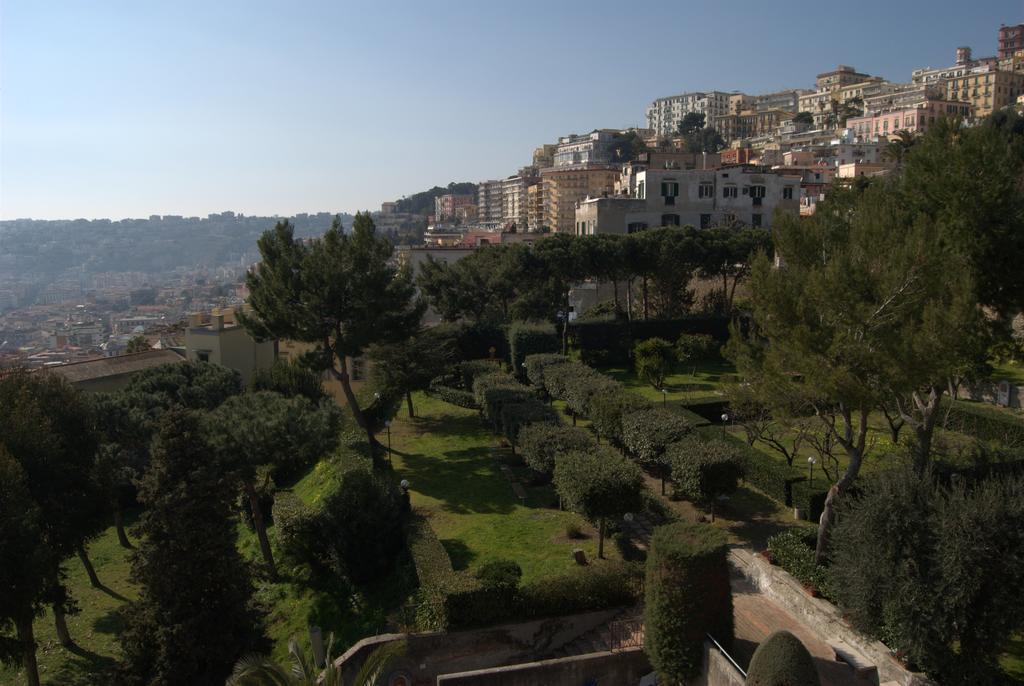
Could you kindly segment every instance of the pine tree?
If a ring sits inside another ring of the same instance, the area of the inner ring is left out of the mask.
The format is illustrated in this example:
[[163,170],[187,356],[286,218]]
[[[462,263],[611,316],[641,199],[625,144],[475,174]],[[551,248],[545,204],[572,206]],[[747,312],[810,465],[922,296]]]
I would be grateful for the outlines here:
[[150,467],[140,484],[139,499],[147,507],[139,526],[142,541],[132,560],[132,580],[140,587],[140,597],[125,610],[126,628],[120,639],[123,650],[122,677],[127,684],[223,684],[238,657],[266,647],[259,613],[252,606],[253,588],[248,570],[237,549],[232,507],[234,489],[204,438],[198,417],[186,411],[174,408],[162,417],[156,438]]

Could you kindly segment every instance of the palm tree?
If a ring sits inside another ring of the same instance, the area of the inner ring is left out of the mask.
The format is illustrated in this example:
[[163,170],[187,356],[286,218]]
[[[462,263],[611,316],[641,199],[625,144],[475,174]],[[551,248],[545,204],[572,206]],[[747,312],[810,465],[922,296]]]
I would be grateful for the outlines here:
[[[325,659],[326,666],[320,670],[311,651],[307,652],[300,649],[297,639],[289,640],[289,652],[293,663],[290,671],[267,656],[254,654],[243,657],[236,664],[225,686],[343,686],[342,674],[331,656],[334,639],[333,633],[329,636]],[[353,686],[375,686],[390,663],[405,652],[406,646],[404,640],[381,645],[370,653],[353,681]]]
[[914,134],[910,131],[905,129],[901,129],[895,133],[894,137],[889,141],[883,153],[884,157],[895,163],[897,167],[901,166],[907,155],[917,140]]

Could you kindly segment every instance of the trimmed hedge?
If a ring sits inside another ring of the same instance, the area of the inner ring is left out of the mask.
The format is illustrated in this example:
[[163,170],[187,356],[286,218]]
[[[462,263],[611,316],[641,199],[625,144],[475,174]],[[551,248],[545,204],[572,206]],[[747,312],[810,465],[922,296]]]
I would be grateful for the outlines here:
[[522,366],[527,357],[535,354],[556,353],[561,347],[561,339],[553,325],[549,323],[529,322],[522,321],[512,323],[508,332],[508,336],[510,359],[514,375],[521,380],[528,376]]
[[526,464],[537,473],[549,476],[553,474],[556,460],[559,456],[576,451],[591,451],[597,446],[592,434],[584,429],[543,423],[533,423],[520,430],[519,437],[520,451]]
[[569,384],[579,377],[590,376],[595,371],[585,365],[574,361],[558,364],[552,364],[545,367],[544,374],[544,390],[554,399],[565,400]]
[[641,600],[643,566],[635,563],[609,560],[583,567],[576,567],[561,575],[541,579],[524,584],[520,589],[520,603],[519,618],[526,619],[559,616],[626,606],[633,606]]
[[820,686],[820,679],[812,657],[807,649],[798,638],[788,631],[782,630],[775,632],[757,647],[750,662],[747,678],[745,682],[746,686]]
[[499,360],[473,360],[463,362],[458,365],[459,373],[462,379],[462,388],[472,391],[475,378],[482,375],[501,371],[501,366]]
[[622,436],[625,447],[639,462],[648,465],[655,465],[659,464],[666,447],[681,440],[692,433],[693,427],[678,413],[663,407],[654,406],[622,416]]
[[581,372],[577,375],[570,375],[564,383],[565,388],[564,399],[569,410],[578,416],[589,417],[592,411],[591,402],[597,396],[616,393],[622,390],[621,384],[587,367],[583,368],[590,370],[589,374]]
[[719,341],[725,342],[729,336],[729,319],[722,317],[694,317],[685,319],[662,320],[607,321],[579,321],[570,323],[569,329],[580,352],[581,359],[589,364],[629,364],[631,350],[636,341],[657,337],[672,341],[676,340],[683,334],[706,334]]
[[431,380],[426,393],[430,396],[457,406],[469,409],[480,409],[476,402],[473,393],[458,386],[461,382],[461,378],[455,375],[445,375]]
[[447,332],[454,341],[458,360],[477,360],[491,357],[491,348],[495,348],[493,357],[498,360],[507,359],[507,338],[503,327],[499,325],[480,322],[474,323],[443,323],[433,328],[441,334]]
[[449,554],[426,519],[420,516],[411,518],[407,535],[408,547],[414,566],[420,587],[436,586],[443,583],[454,574]]
[[995,442],[1016,447],[1024,447],[1024,422],[980,403],[961,401],[951,401],[943,396],[939,410],[941,418],[948,410],[949,414],[945,429],[965,434],[985,442]]
[[707,441],[692,437],[670,445],[666,451],[666,460],[671,466],[672,479],[679,491],[687,497],[703,506],[709,506],[713,522],[714,520],[714,507],[717,497],[735,492],[742,473],[742,466],[736,453],[727,443]]
[[507,403],[502,406],[500,416],[500,422],[504,435],[508,439],[514,450],[518,443],[519,435],[523,429],[532,424],[544,424],[557,426],[561,421],[557,411],[550,406],[534,398],[530,398],[520,403]]
[[481,409],[483,416],[491,422],[492,427],[495,432],[499,431],[500,411],[501,405],[507,402],[521,402],[528,397],[527,388],[515,381],[510,375],[497,371],[475,375],[472,387],[475,402]]
[[816,543],[814,534],[795,530],[790,530],[770,537],[767,542],[767,549],[771,562],[781,567],[811,590],[812,594],[819,593],[827,597],[831,597],[829,586],[828,570],[816,564],[814,547]]
[[645,649],[656,671],[670,682],[683,682],[701,673],[703,645],[707,633],[711,635],[727,648],[733,639],[733,613],[727,556],[727,541],[724,532],[712,526],[679,522],[656,528],[652,536],[646,566]]
[[612,393],[601,393],[592,397],[590,403],[590,417],[592,427],[599,437],[603,437],[615,444],[622,445],[623,440],[622,421],[623,416],[652,407],[651,403],[637,394],[624,391],[621,387]]
[[545,388],[544,379],[544,369],[550,365],[561,364],[569,362],[568,358],[560,354],[534,354],[526,357],[525,360],[527,379],[533,385],[539,388]]

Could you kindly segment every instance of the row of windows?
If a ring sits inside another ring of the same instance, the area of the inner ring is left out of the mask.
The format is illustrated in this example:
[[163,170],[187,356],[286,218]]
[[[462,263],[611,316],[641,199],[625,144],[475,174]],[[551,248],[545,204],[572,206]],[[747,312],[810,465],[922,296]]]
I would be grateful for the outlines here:
[[[665,205],[673,206],[679,193],[679,183],[670,181],[661,182],[661,192]],[[766,197],[766,187],[762,185],[754,185],[743,188],[743,195],[748,195],[757,201]],[[702,181],[698,186],[698,199],[709,199],[714,197],[714,184]],[[727,185],[722,188],[722,198],[737,198],[739,194],[737,185]],[[793,186],[784,186],[782,193],[783,199],[793,199]],[[645,200],[645,185],[642,181],[638,183],[637,197]]]
[[[662,214],[659,226],[680,226],[680,216],[677,214]],[[627,233],[632,234],[649,228],[646,222],[632,222],[627,225]],[[706,229],[710,227],[712,223],[712,214],[701,214],[699,223],[701,229]],[[763,215],[758,213],[751,214],[751,227],[763,227]],[[736,221],[736,216],[728,213],[723,215],[723,223],[728,224],[732,223]],[[585,226],[587,222],[581,222],[580,225]]]

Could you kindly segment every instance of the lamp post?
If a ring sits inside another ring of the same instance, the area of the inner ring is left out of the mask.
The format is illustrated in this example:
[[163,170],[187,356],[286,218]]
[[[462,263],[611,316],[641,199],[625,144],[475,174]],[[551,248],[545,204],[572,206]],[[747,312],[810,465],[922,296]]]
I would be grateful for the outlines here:
[[668,392],[667,388],[662,388],[661,391],[663,395],[663,406],[667,406],[667,396]]
[[809,468],[809,486],[813,486],[813,468],[816,463],[816,459],[811,455],[807,460]]
[[723,439],[726,434],[726,426],[729,420],[729,415],[724,412],[721,416]]

